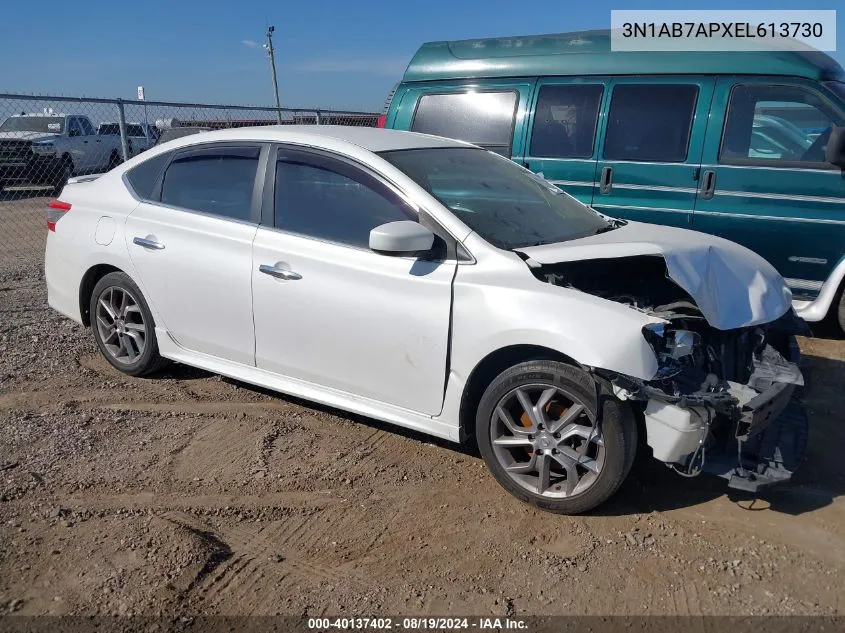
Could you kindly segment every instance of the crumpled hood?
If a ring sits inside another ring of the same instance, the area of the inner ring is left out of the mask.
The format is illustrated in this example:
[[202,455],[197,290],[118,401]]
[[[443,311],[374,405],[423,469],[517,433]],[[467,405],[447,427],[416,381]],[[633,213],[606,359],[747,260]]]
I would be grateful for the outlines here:
[[14,131],[10,132],[0,132],[0,141],[7,139],[36,141],[48,141],[56,139],[59,135],[42,132],[28,131]]
[[708,322],[717,329],[726,330],[774,321],[790,309],[792,296],[781,275],[763,258],[746,248],[722,238],[689,230],[629,221],[625,226],[600,234],[566,242],[516,249],[541,265],[571,261],[618,258],[647,255],[661,255],[665,260],[669,277],[692,297]]

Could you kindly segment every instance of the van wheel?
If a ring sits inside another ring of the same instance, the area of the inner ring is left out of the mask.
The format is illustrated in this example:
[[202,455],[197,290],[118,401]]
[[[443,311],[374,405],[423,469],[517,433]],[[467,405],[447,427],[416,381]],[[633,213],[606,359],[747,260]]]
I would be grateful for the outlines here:
[[838,312],[838,322],[840,330],[840,335],[845,335],[845,282],[843,282],[842,286],[839,291]]
[[134,376],[141,376],[156,372],[170,363],[159,355],[153,317],[139,288],[129,276],[121,272],[113,272],[102,277],[93,289],[89,306],[90,321],[95,340],[102,354],[111,365],[124,373]]
[[502,486],[517,498],[549,511],[565,514],[583,513],[597,507],[615,492],[627,476],[633,463],[637,445],[637,431],[633,414],[629,407],[599,387],[589,375],[580,369],[556,361],[531,361],[519,364],[505,371],[492,382],[482,397],[476,416],[476,437],[481,454],[494,477]]

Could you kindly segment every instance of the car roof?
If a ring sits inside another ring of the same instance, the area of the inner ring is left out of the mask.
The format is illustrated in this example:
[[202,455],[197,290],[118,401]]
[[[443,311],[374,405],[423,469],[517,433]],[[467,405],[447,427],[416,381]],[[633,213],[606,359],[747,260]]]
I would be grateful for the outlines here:
[[611,30],[595,30],[557,34],[431,42],[423,44],[413,57],[404,75],[403,81],[411,82],[492,77],[573,76],[595,75],[738,74],[795,76],[818,80],[844,80],[845,72],[833,58],[817,50],[793,50],[733,52],[674,52],[670,54],[651,51],[611,52]]
[[203,142],[241,140],[283,142],[332,148],[344,145],[352,145],[374,152],[420,148],[475,147],[468,143],[436,136],[412,132],[388,129],[353,126],[319,125],[276,125],[272,126],[246,127],[212,131],[184,137],[173,141],[174,145],[188,146]]

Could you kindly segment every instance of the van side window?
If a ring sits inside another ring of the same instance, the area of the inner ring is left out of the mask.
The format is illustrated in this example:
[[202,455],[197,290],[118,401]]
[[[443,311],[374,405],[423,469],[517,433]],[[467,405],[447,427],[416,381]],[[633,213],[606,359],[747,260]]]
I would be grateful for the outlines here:
[[412,131],[437,135],[470,142],[507,157],[511,157],[511,148],[518,94],[514,91],[506,91],[496,92],[487,91],[481,92],[423,95],[419,100],[411,128]]
[[623,84],[614,86],[610,108],[603,157],[612,160],[674,162],[684,162],[687,157],[689,142],[699,86],[675,84]]
[[755,164],[776,167],[802,166],[807,167],[832,168],[825,160],[825,147],[833,125],[843,125],[843,117],[815,93],[797,86],[752,85],[737,85],[732,88],[721,144],[719,159],[721,163]]
[[530,146],[530,155],[534,157],[559,158],[590,158],[593,154],[593,148],[597,121],[604,86],[596,84],[578,84],[576,85],[545,85],[541,87],[537,103]]

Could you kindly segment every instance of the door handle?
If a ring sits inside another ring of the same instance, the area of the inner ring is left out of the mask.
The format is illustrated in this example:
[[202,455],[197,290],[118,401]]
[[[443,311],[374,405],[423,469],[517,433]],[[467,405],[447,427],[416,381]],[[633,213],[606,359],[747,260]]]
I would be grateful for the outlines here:
[[137,245],[148,249],[157,250],[162,250],[166,247],[161,243],[153,239],[149,239],[140,237],[133,237],[133,243]]
[[701,194],[702,199],[708,200],[713,198],[715,192],[716,174],[714,170],[706,170],[703,175]]
[[600,193],[605,195],[610,193],[612,188],[612,183],[613,169],[609,166],[604,166],[601,173],[600,184]]
[[302,275],[293,271],[279,268],[275,266],[263,264],[259,266],[259,271],[263,273],[280,279],[289,280],[297,280],[302,279]]

